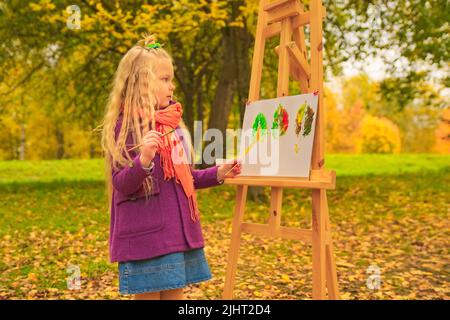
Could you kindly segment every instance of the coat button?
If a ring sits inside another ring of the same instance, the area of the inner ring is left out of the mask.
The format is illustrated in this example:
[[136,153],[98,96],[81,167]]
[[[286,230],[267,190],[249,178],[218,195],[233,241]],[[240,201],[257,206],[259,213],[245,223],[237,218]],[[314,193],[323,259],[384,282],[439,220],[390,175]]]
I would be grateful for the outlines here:
[[129,165],[130,169],[131,168],[134,166],[133,162],[130,162]]

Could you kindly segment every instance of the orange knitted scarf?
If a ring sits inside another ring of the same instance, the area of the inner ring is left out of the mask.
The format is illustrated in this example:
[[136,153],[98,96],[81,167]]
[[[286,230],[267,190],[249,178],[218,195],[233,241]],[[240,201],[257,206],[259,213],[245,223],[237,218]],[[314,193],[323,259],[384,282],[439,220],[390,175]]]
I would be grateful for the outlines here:
[[[169,134],[162,138],[163,140],[163,145],[160,149],[161,168],[162,166],[164,174],[164,179],[167,180],[174,178],[177,183],[181,183],[183,189],[188,199],[191,218],[194,222],[199,220],[199,213],[194,186],[194,181],[192,175],[190,166],[187,155],[176,131],[172,134]],[[161,132],[163,134],[175,129],[179,124],[183,113],[183,109],[180,103],[177,102],[155,112],[156,131]]]

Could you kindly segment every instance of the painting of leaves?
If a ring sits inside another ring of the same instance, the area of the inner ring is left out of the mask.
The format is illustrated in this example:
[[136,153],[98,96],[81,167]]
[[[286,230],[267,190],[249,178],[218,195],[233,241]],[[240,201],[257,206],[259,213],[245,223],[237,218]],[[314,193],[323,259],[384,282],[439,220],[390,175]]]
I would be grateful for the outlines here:
[[256,117],[253,123],[252,128],[252,135],[257,137],[257,140],[259,140],[260,135],[265,135],[267,132],[267,121],[263,113],[259,113]]
[[313,121],[314,117],[314,113],[315,114],[313,110],[310,106],[308,106],[306,114],[306,118],[304,127],[303,136],[304,137],[308,136],[310,134]]
[[245,150],[243,154],[244,156],[249,153],[249,152],[260,140],[262,138],[267,134],[267,121],[263,113],[258,113],[258,115],[256,116],[252,126],[252,135],[255,139],[252,142]]
[[274,113],[274,121],[272,126],[272,130],[277,129],[279,129],[279,135],[282,136],[286,134],[289,124],[289,116],[287,111],[280,103],[279,105],[275,112]]
[[301,105],[297,113],[296,120],[296,127],[295,132],[298,137],[300,133],[302,128],[302,124],[305,112],[307,106],[306,101],[305,103]]
[[[242,138],[240,142],[239,155],[243,162],[241,176],[257,176],[298,177],[309,177],[317,113],[318,96],[311,93],[292,96],[286,96],[252,102],[250,106],[245,109]],[[268,130],[272,130],[271,135]]]

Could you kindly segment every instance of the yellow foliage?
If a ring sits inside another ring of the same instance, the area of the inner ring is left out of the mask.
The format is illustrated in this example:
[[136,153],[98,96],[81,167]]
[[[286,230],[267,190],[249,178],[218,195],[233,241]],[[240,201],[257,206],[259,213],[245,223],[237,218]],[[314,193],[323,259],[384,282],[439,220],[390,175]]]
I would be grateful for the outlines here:
[[14,118],[9,116],[3,116],[0,120],[0,140],[2,141],[2,145],[0,147],[0,160],[8,160],[12,159],[16,156],[18,148],[17,146],[19,142],[20,132],[20,126]]
[[290,277],[286,274],[282,274],[281,277],[282,281],[287,282],[291,282],[291,281]]
[[337,97],[334,92],[325,87],[325,97],[324,101],[325,105],[325,144],[326,152],[333,152],[340,151],[339,149],[342,144],[342,142],[345,138],[344,134],[344,130],[342,130],[343,120],[340,112],[337,107]]
[[51,10],[55,9],[56,6],[49,0],[41,0],[40,3],[30,3],[29,6],[31,10],[36,11],[40,11]]
[[446,108],[442,113],[441,117],[441,121],[438,126],[435,133],[436,134],[436,138],[435,151],[439,153],[450,154],[450,108]]
[[357,153],[400,153],[401,149],[401,143],[400,132],[397,126],[393,122],[386,118],[381,118],[369,115],[366,115],[362,120],[359,136],[357,140]]
[[338,96],[330,90],[326,88],[325,105],[326,139],[326,151],[334,153],[354,153],[356,150],[356,140],[358,136],[361,123],[365,113],[362,101],[355,101],[352,105],[342,109],[338,109]]

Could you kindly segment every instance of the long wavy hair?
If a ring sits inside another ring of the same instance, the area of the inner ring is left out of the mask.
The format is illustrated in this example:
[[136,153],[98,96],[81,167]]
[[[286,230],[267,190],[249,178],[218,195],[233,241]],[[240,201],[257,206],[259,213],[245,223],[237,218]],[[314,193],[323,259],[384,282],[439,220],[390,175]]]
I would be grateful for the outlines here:
[[[155,93],[157,79],[155,71],[161,59],[167,59],[173,64],[171,56],[163,48],[151,49],[136,45],[129,50],[122,58],[115,74],[102,125],[102,136],[101,143],[105,158],[106,187],[108,196],[109,205],[111,205],[112,193],[112,170],[119,170],[128,164],[132,160],[126,145],[127,136],[131,133],[135,145],[143,142],[143,127],[149,125],[146,121],[142,121],[139,115],[148,115],[150,119],[150,130],[155,130],[155,112],[160,108]],[[121,106],[123,106],[123,118],[119,136],[115,138],[115,130],[120,113]],[[147,196],[151,191],[152,179],[150,175],[144,182],[144,186]],[[185,124],[181,119],[180,126],[184,134],[189,133]],[[193,149],[190,135],[187,144],[191,155]]]

